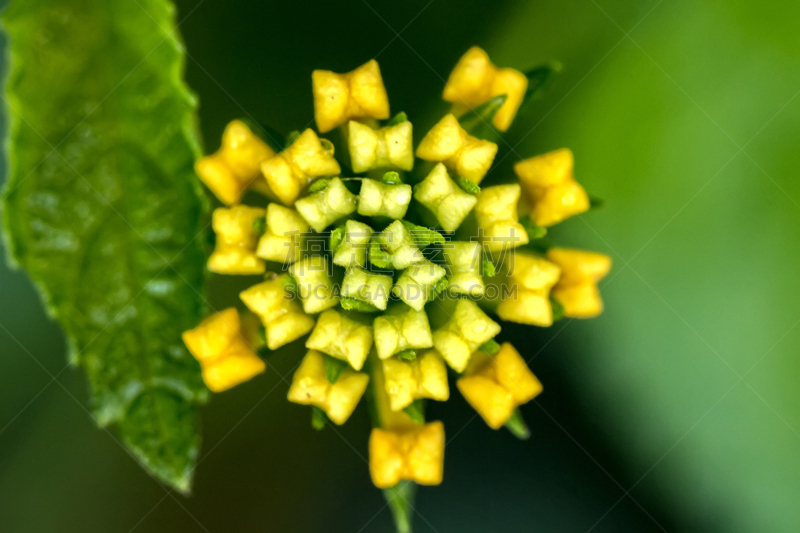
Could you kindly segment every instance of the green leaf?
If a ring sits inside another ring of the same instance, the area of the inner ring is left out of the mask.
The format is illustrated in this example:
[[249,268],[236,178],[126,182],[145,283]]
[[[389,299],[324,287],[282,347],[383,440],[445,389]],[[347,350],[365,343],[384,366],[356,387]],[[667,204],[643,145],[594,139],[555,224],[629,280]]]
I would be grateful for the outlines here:
[[382,182],[387,184],[394,185],[402,183],[399,173],[395,171],[390,171],[385,173],[384,173],[381,179]]
[[475,195],[479,193],[481,189],[478,184],[470,180],[457,176],[455,180],[458,186],[463,190],[471,195]]
[[308,190],[309,194],[316,193],[322,191],[327,188],[330,184],[331,180],[329,179],[318,179],[310,185]]
[[184,347],[180,333],[197,325],[204,313],[203,297],[207,204],[192,164],[201,155],[195,118],[196,100],[182,81],[184,59],[175,33],[174,6],[165,0],[82,2],[51,2],[47,0],[14,0],[3,18],[10,37],[11,69],[6,88],[10,133],[8,140],[10,172],[4,199],[4,220],[11,257],[30,274],[40,288],[51,315],[57,318],[65,330],[72,359],[86,371],[91,389],[91,404],[100,425],[117,423],[122,439],[146,468],[163,481],[187,492],[199,448],[196,402],[208,398],[197,363]]
[[483,352],[490,355],[494,355],[498,353],[500,349],[500,345],[494,339],[490,339],[490,340],[482,344],[479,349]]
[[312,427],[317,430],[320,431],[324,429],[328,421],[328,417],[326,413],[320,408],[316,406],[312,406]]
[[408,120],[406,113],[401,111],[392,118],[386,123],[386,127],[390,127],[395,126]]
[[425,421],[422,403],[421,400],[414,400],[413,402],[403,409],[403,410],[411,419],[414,423],[419,424],[424,424]]
[[482,276],[490,278],[496,276],[496,267],[489,254],[483,252],[482,263]]
[[383,490],[384,496],[392,512],[397,533],[411,533],[412,529],[413,503],[415,499],[416,491],[416,484],[412,481],[403,480],[393,487]]
[[506,421],[505,427],[516,437],[521,440],[527,440],[530,436],[530,431],[521,414],[520,410],[516,408],[507,422]]
[[324,360],[326,379],[332,384],[336,383],[342,371],[349,366],[347,362],[333,357],[326,354],[324,354]]
[[412,361],[416,359],[417,355],[416,350],[412,349],[406,349],[397,353],[397,357],[403,360]]
[[344,297],[340,297],[340,303],[342,308],[349,311],[350,310],[367,313],[376,313],[381,311],[378,308],[371,304],[367,302],[357,299]]
[[547,233],[547,229],[543,227],[537,225],[528,217],[522,217],[519,221],[524,228],[528,236],[529,242],[537,240],[545,237]]
[[507,99],[507,95],[503,94],[492,97],[482,104],[465,113],[459,118],[459,122],[464,129],[471,135],[478,138],[492,141],[496,141],[499,137],[499,133],[492,124],[494,117]]

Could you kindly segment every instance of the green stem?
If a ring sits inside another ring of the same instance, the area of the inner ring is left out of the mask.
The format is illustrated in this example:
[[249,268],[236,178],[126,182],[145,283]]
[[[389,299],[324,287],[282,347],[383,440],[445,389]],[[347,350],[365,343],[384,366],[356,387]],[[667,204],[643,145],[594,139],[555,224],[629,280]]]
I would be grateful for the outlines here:
[[383,493],[391,510],[393,515],[397,533],[412,533],[412,525],[411,518],[413,511],[412,507],[416,492],[416,484],[411,481],[402,481],[393,487],[383,490]]

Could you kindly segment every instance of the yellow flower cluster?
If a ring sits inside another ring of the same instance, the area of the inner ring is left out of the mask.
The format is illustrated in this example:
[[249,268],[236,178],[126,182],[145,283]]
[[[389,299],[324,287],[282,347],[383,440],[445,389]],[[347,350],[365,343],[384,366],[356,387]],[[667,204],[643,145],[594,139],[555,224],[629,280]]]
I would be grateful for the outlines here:
[[[545,327],[554,323],[554,307],[573,319],[597,316],[603,307],[597,284],[611,269],[611,258],[598,253],[547,247],[541,238],[546,228],[590,209],[589,196],[575,179],[573,155],[566,148],[515,163],[516,182],[495,181],[481,188],[499,148],[457,117],[499,95],[507,96],[497,111],[488,118],[497,130],[507,131],[527,93],[528,77],[515,69],[495,67],[483,50],[474,46],[461,58],[447,81],[443,96],[454,108],[426,133],[414,151],[411,124],[402,113],[390,121],[389,101],[377,62],[373,60],[344,75],[318,69],[312,76],[316,125],[321,135],[339,126],[342,153],[335,153],[333,144],[310,128],[294,136],[278,154],[240,120],[226,127],[219,151],[197,162],[197,174],[225,205],[212,213],[216,244],[207,268],[219,274],[259,275],[280,262],[285,273],[270,274],[239,294],[242,301],[263,328],[263,344],[272,351],[305,337],[306,353],[295,372],[287,395],[290,402],[314,406],[316,415],[341,425],[349,418],[369,386],[376,418],[369,442],[371,477],[377,487],[388,488],[403,480],[429,485],[441,483],[444,457],[444,424],[424,421],[423,402],[449,400],[448,366],[458,374],[456,387],[493,430],[508,424],[517,409],[543,391],[541,385],[513,345],[494,343],[502,327],[494,318]],[[242,327],[238,312],[232,308],[213,315],[183,335],[185,344],[201,365],[206,384],[215,393],[247,380],[266,368],[254,351],[254,334]],[[238,204],[249,187],[271,199],[265,208]],[[331,248],[315,250],[311,243],[322,236]],[[342,178],[340,162],[359,176]],[[415,157],[432,163],[415,170]],[[422,227],[403,219],[407,216],[431,227]]]

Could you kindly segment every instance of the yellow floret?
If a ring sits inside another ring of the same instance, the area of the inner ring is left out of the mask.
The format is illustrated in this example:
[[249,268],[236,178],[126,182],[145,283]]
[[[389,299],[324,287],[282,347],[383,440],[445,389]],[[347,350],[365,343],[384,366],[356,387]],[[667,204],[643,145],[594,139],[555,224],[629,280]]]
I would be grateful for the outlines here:
[[370,471],[373,482],[378,488],[392,487],[402,480],[411,480],[422,485],[437,485],[442,482],[444,453],[444,425],[439,421],[402,429],[386,430],[376,428],[372,430],[369,443]]
[[521,212],[528,213],[535,224],[544,227],[551,226],[571,216],[585,212],[590,208],[590,201],[583,187],[574,179],[574,160],[572,152],[568,149],[561,149],[516,163],[514,169],[522,186],[525,200],[521,208]]
[[335,290],[335,284],[332,276],[333,271],[326,256],[318,255],[311,255],[303,258],[289,267],[289,272],[297,282],[298,292],[305,312],[309,314],[315,314],[337,305],[339,300]]
[[328,310],[319,316],[316,326],[306,343],[307,348],[318,350],[336,358],[347,361],[356,371],[362,368],[373,342],[373,336],[372,327],[361,322],[351,314],[346,314],[337,310]]
[[610,270],[612,262],[610,257],[603,254],[579,250],[562,248],[553,248],[547,251],[547,258],[561,268],[561,276],[557,283],[552,290],[552,295],[564,307],[564,316],[576,318],[590,318],[599,315],[603,309],[603,303],[596,283],[606,276]]
[[243,122],[234,119],[226,128],[223,134],[221,147],[215,154],[204,157],[197,161],[195,168],[201,179],[222,202],[228,205],[239,202],[245,190],[252,184],[257,188],[260,166],[262,162],[271,158],[275,155],[274,151],[248,128]]
[[330,383],[326,376],[324,359],[322,353],[310,349],[295,373],[288,394],[288,400],[294,403],[306,405],[314,405],[322,409],[334,423],[341,425],[349,418],[366,389],[369,381],[369,375],[346,369],[342,370],[335,383]]
[[457,372],[463,372],[467,365],[473,352],[482,344],[496,336],[501,330],[500,326],[492,320],[471,300],[463,299],[457,301],[453,313],[443,326],[434,331],[433,336],[434,347],[441,353],[448,365]]
[[425,179],[414,186],[414,198],[428,210],[435,219],[429,222],[437,224],[446,231],[455,231],[461,224],[473,208],[477,201],[475,196],[464,191],[450,178],[444,165],[440,162],[432,170]]
[[350,121],[348,125],[348,132],[347,139],[352,168],[354,172],[359,173],[374,169],[399,170],[409,171],[413,168],[414,160],[414,153],[412,143],[412,124],[408,120],[395,125],[382,128],[376,130],[360,122]]
[[214,211],[212,218],[212,226],[216,236],[216,243],[214,251],[209,258],[208,263],[209,270],[222,274],[259,274],[265,271],[264,261],[255,254],[258,235],[254,228],[254,221],[265,216],[265,209],[239,205],[228,208],[219,208]]
[[542,258],[529,254],[517,252],[511,257],[506,267],[503,289],[508,292],[497,308],[497,315],[504,320],[546,327],[552,325],[552,307],[549,300],[549,294],[552,287],[558,281],[561,271],[558,266]]
[[493,119],[494,126],[505,132],[511,124],[527,90],[528,80],[524,74],[512,68],[498,68],[492,64],[486,52],[477,46],[473,46],[463,55],[450,75],[444,89],[443,99],[453,103],[456,110],[462,112],[484,103],[492,97],[504,94],[508,97]]
[[340,244],[334,253],[333,263],[346,268],[357,266],[366,267],[367,250],[373,231],[371,227],[365,224],[352,220],[348,220],[345,225],[345,231],[344,236]]
[[410,185],[404,184],[388,184],[369,179],[363,179],[359,194],[358,203],[358,213],[363,216],[378,217],[388,217],[394,219],[401,219],[405,216],[412,197],[412,189]]
[[389,358],[383,361],[383,366],[385,385],[385,390],[390,400],[390,407],[392,411],[399,411],[411,404],[416,399],[427,398],[445,402],[449,397],[449,388],[447,378],[447,372],[444,360],[436,350],[429,350],[409,362],[396,357]]
[[255,353],[248,342],[242,328],[238,312],[234,307],[214,314],[201,322],[199,326],[183,333],[182,338],[189,351],[200,363],[204,380],[209,389],[214,392],[220,392],[250,379],[265,370],[266,365]]
[[480,296],[484,294],[485,286],[481,274],[482,260],[481,247],[478,242],[451,241],[442,245],[443,256],[448,268],[447,272],[449,284],[448,291],[454,294],[463,294],[473,296]]
[[264,161],[260,169],[266,182],[266,186],[276,198],[286,205],[292,205],[304,189],[314,178],[326,176],[334,176],[340,174],[340,167],[334,156],[334,148],[330,141],[323,139],[319,139],[314,131],[307,128],[291,145],[271,159]]
[[316,121],[319,132],[324,133],[352,119],[362,119],[366,118],[383,119],[389,118],[390,112],[388,98],[381,76],[377,61],[372,60],[348,73],[340,74],[324,70],[314,70],[312,74],[312,86]]
[[472,137],[463,129],[454,115],[448,114],[435,125],[420,142],[416,152],[417,157],[428,161],[443,162],[448,169],[463,178],[479,183],[488,171],[497,152],[497,144]]
[[354,212],[357,207],[357,197],[348,190],[339,177],[332,179],[326,188],[296,201],[295,207],[300,214],[313,229],[320,232],[339,219]]
[[480,352],[476,353],[468,368],[466,375],[457,381],[457,387],[468,402],[482,417],[491,428],[498,429],[508,421],[516,408],[537,396],[542,390],[542,385],[513,346],[509,343],[504,343],[498,353],[493,357]]
[[480,238],[484,248],[490,251],[498,251],[507,250],[529,243],[529,238],[524,228],[518,221],[517,206],[521,193],[521,187],[515,183],[484,188],[477,195],[477,202],[474,209],[477,224],[481,233]]
[[370,304],[381,310],[385,310],[387,306],[392,284],[392,276],[373,273],[358,266],[353,266],[347,271],[344,277],[341,290],[341,296],[347,298],[353,298]]
[[445,269],[440,266],[435,264],[428,260],[424,260],[416,264],[411,265],[405,269],[392,289],[392,293],[408,305],[417,311],[421,311],[432,296],[435,284],[446,275]]
[[380,359],[386,359],[399,352],[408,349],[425,349],[433,346],[431,331],[427,315],[423,310],[415,310],[400,302],[391,305],[386,313],[376,318],[373,323],[374,331],[374,339],[377,352]]
[[305,314],[293,294],[285,289],[288,281],[288,275],[284,274],[272,280],[261,283],[249,288],[239,295],[242,300],[249,309],[259,316],[266,331],[267,348],[274,350],[308,333],[314,327],[314,319]]
[[294,209],[284,207],[271,202],[266,208],[266,230],[259,241],[256,253],[257,256],[266,260],[278,262],[288,265],[299,260],[306,234],[309,230],[308,225]]

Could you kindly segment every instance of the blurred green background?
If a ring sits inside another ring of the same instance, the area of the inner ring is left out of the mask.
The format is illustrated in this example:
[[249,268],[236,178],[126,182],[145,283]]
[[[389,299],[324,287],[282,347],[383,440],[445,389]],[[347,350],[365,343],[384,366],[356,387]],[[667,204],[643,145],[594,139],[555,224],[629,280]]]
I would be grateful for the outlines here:
[[[800,526],[800,393],[797,388],[800,309],[800,187],[797,125],[800,121],[800,4],[787,0],[671,0],[449,1],[258,2],[251,0],[178,0],[181,29],[188,47],[187,80],[200,97],[200,114],[206,146],[215,148],[225,122],[248,114],[284,132],[312,122],[310,72],[315,67],[344,72],[377,55],[394,111],[406,110],[420,134],[446,109],[438,98],[449,69],[471,44],[482,45],[498,65],[526,68],[555,58],[565,67],[550,91],[521,114],[507,137],[513,149],[498,170],[508,172],[514,160],[564,146],[575,150],[577,176],[590,192],[606,199],[606,208],[567,221],[553,232],[562,244],[601,251],[615,258],[615,268],[602,285],[607,311],[597,320],[562,322],[547,330],[507,326],[501,336],[520,347],[546,391],[522,410],[534,433],[527,443],[490,431],[457,394],[446,405],[431,405],[431,417],[444,420],[449,436],[444,484],[419,490],[417,530],[445,532],[528,531],[797,531]],[[286,403],[282,377],[297,360],[296,348],[275,354],[269,373],[212,400],[203,410],[203,452],[192,497],[168,496],[69,395],[87,405],[86,382],[79,370],[68,368],[51,380],[66,365],[64,340],[25,274],[0,265],[0,531],[226,531],[325,532],[391,531],[391,518],[379,492],[371,487],[365,462],[368,417],[362,409],[339,432],[311,430],[307,409]],[[212,296],[222,305],[229,289],[212,279]]]

